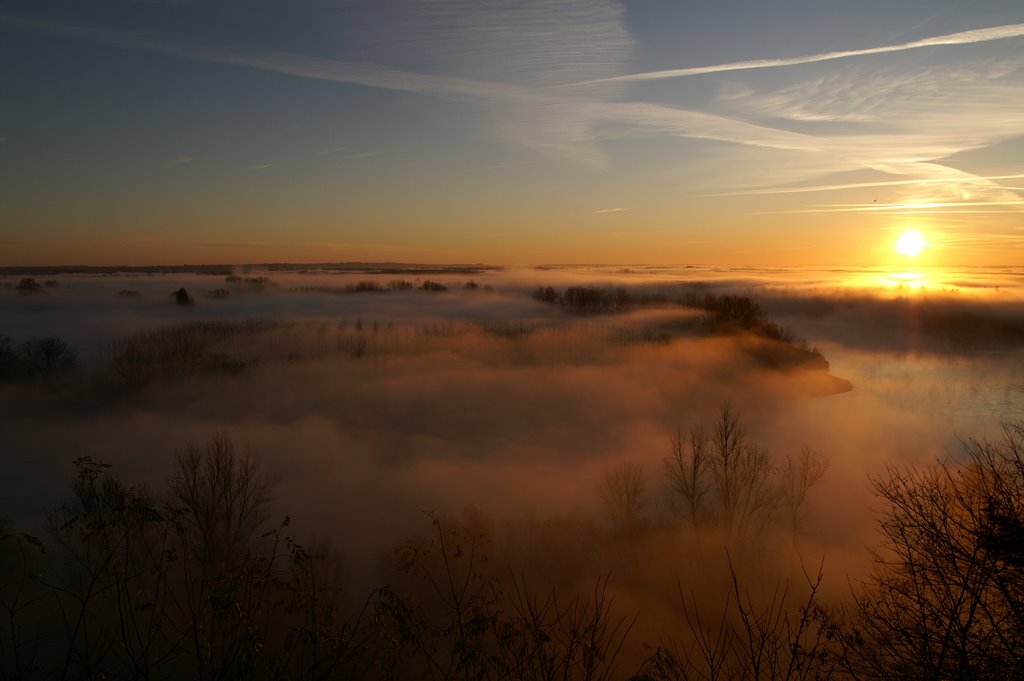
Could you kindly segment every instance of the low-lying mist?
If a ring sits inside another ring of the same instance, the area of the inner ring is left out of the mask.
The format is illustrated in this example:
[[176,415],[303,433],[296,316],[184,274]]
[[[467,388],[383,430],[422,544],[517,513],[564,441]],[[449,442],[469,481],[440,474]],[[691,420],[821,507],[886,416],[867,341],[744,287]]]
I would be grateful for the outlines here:
[[[752,283],[740,276],[696,278],[609,271],[511,270],[464,273],[250,273],[227,280],[221,275],[94,276],[61,274],[39,292],[0,287],[0,336],[6,336],[7,377],[0,384],[0,428],[7,473],[0,513],[13,527],[45,535],[47,511],[67,498],[77,458],[102,461],[127,485],[159,487],[175,470],[177,454],[190,442],[200,446],[218,434],[257,453],[263,471],[274,481],[270,517],[290,517],[292,535],[300,542],[328,541],[335,547],[347,587],[353,594],[398,577],[394,549],[431,531],[430,517],[487,532],[492,562],[566,594],[606,579],[621,614],[639,613],[633,637],[656,646],[664,632],[680,626],[679,594],[700,593],[713,610],[729,590],[729,565],[764,593],[824,561],[822,595],[842,600],[870,568],[878,500],[870,485],[892,466],[923,466],[961,456],[966,438],[996,435],[1000,420],[1024,418],[1024,301],[914,293],[898,297]],[[674,450],[696,427],[712,432],[725,410],[735,416],[752,448],[763,454],[765,490],[777,495],[806,451],[822,466],[796,512],[777,496],[740,531],[691,527],[669,464]],[[23,367],[27,341],[49,337],[64,340],[75,361],[34,372]],[[754,301],[757,323],[721,321],[741,298]],[[568,307],[571,287],[590,287],[600,308]],[[644,651],[634,644],[623,654],[624,666],[640,664]],[[172,295],[184,287],[192,302]],[[623,488],[637,498],[622,502]]]

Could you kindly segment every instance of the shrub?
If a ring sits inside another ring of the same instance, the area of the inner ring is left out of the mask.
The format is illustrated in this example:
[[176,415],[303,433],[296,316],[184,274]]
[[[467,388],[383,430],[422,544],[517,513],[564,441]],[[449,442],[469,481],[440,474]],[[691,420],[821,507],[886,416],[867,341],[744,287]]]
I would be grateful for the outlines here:
[[426,291],[439,292],[447,290],[447,286],[440,283],[429,280],[425,280],[421,286],[422,290]]

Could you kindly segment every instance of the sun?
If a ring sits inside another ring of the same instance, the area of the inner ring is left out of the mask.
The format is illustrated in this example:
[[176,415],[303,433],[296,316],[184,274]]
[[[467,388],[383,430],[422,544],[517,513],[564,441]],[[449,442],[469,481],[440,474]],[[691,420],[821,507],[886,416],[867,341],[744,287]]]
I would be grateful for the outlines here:
[[910,257],[919,256],[928,245],[920,231],[916,230],[907,230],[901,234],[894,244],[894,248],[899,254]]

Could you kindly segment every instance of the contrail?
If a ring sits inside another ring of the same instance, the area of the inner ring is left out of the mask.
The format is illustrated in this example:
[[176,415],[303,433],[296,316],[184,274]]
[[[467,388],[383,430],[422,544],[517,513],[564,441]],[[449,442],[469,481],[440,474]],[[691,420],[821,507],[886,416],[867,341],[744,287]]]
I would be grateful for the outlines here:
[[[975,176],[961,178],[935,178],[851,183],[768,188],[695,195],[695,197],[718,197],[804,193],[853,189],[926,184],[969,185],[982,185],[986,182],[1005,179],[1024,179],[1024,174],[1012,174],[1010,175]],[[999,188],[988,186],[984,188]]]
[[1024,23],[1019,23],[971,30],[926,38],[900,44],[853,50],[838,51],[786,58],[751,60],[706,66],[655,71],[622,75],[578,83],[572,85],[612,82],[656,80],[723,72],[769,68],[812,63],[861,56],[903,51],[932,46],[963,45],[1024,36]]
[[157,39],[145,34],[91,26],[68,24],[0,11],[0,24],[7,24],[22,29],[66,36],[75,39],[207,62],[248,67],[264,71],[306,78],[399,91],[485,98],[492,97],[511,99],[523,96],[524,91],[516,86],[440,75],[430,75],[393,68],[373,63],[341,61],[286,52],[253,53],[215,48],[201,48]]

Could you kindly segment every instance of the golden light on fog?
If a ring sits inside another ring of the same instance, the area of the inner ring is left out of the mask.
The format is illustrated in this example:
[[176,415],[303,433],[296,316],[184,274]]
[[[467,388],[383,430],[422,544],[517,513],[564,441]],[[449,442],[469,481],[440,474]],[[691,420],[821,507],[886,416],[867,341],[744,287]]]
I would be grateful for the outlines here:
[[894,248],[899,254],[910,257],[918,256],[928,245],[920,231],[916,230],[907,230],[901,234],[894,244]]

